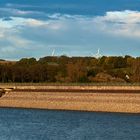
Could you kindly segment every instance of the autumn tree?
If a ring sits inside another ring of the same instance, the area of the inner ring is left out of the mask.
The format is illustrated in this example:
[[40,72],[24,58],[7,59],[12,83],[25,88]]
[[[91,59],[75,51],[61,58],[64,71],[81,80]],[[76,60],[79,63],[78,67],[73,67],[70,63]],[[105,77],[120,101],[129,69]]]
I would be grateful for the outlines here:
[[140,82],[140,58],[138,58],[134,61],[132,69],[133,71],[133,77],[132,78],[134,82]]

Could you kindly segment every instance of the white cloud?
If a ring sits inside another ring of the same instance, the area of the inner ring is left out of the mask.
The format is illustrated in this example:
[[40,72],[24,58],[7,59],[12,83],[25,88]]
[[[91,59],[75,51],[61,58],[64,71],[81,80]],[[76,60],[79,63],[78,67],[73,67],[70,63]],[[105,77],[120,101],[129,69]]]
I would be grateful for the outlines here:
[[117,11],[107,12],[105,16],[99,16],[95,18],[94,18],[93,22],[95,22],[97,27],[98,28],[107,33],[109,33],[115,35],[120,35],[126,37],[134,38],[137,37],[139,38],[140,36],[140,12],[138,11],[134,11],[126,10],[124,11]]
[[107,12],[105,18],[107,20],[115,22],[115,21],[118,22],[123,22],[127,24],[130,23],[134,23],[134,24],[138,22],[139,22],[140,18],[140,12],[136,11],[124,10],[126,11],[121,11]]
[[[32,18],[16,17],[10,17],[10,20],[6,20],[0,19],[0,52],[3,56],[7,57],[16,58],[18,53],[18,57],[24,57],[32,55],[34,56],[45,55],[50,54],[50,50],[55,46],[55,50],[66,52],[72,52],[69,54],[78,54],[78,51],[81,55],[88,54],[90,55],[92,50],[96,52],[97,48],[99,47],[103,49],[103,47],[113,46],[117,45],[124,46],[129,46],[135,42],[135,40],[139,41],[140,33],[140,12],[136,11],[131,11],[125,10],[127,11],[116,11],[108,12],[103,16],[89,17],[77,15],[58,14],[48,15],[46,13],[47,20],[40,20]],[[125,40],[122,38],[128,38],[127,42],[120,44],[118,42],[118,40]],[[130,37],[133,41],[129,41]],[[121,48],[118,48],[118,53]],[[11,51],[11,57],[9,54]],[[25,14],[20,12],[19,12],[21,14]]]
[[11,8],[0,8],[0,11],[7,14],[14,15],[19,15],[17,16],[23,15],[32,14],[34,12],[30,11],[25,11],[17,9]]
[[30,18],[24,19],[26,18],[21,18],[22,24],[26,26],[29,26],[34,27],[47,25],[48,23],[44,21],[40,20],[38,20]]
[[[105,12],[107,13],[103,16],[88,17],[86,16],[76,15],[60,14],[58,13],[54,14],[50,15],[52,14],[39,13],[37,11],[22,11],[17,9],[7,8],[0,8],[0,11],[4,11],[7,12],[12,13],[12,15],[20,16],[21,17],[13,17],[13,20],[8,20],[4,22],[5,21],[0,20],[0,25],[3,26],[3,24],[9,26],[9,27],[13,26],[17,24],[17,26],[19,25],[34,26],[43,26],[49,28],[53,30],[62,30],[66,27],[71,28],[70,25],[70,23],[75,24],[75,26],[79,24],[79,30],[80,28],[91,32],[95,30],[95,29],[103,32],[103,33],[115,35],[119,36],[120,35],[126,37],[134,38],[136,37],[140,37],[140,12],[138,11],[132,11],[128,10],[122,11],[115,11]],[[37,13],[39,14],[43,14],[46,18],[46,22],[45,20],[40,20],[32,18],[25,18],[21,16],[29,15],[36,15]]]
[[16,8],[14,7],[19,8],[23,8],[34,7],[38,7],[40,6],[36,6],[24,4],[16,4],[10,3],[6,3],[5,6],[9,8]]
[[0,17],[8,17],[12,16],[15,17],[25,17],[23,18],[28,17],[26,18],[33,17],[31,18],[36,17],[45,17],[45,13],[43,12],[36,11],[26,10],[22,10],[14,8],[8,7],[9,8],[6,7],[2,8],[1,6],[0,8]]

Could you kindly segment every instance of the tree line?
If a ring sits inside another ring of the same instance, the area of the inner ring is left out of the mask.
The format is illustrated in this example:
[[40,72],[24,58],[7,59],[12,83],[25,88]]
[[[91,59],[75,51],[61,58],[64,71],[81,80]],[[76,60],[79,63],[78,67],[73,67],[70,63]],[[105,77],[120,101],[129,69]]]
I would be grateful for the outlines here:
[[14,62],[9,62],[2,60],[0,62],[0,82],[6,83],[9,82],[17,82],[21,83],[28,82],[37,83],[46,82],[50,83],[54,82],[65,83],[79,83],[84,82],[82,83],[99,82],[132,82],[130,83],[140,82],[140,57],[135,58],[127,55],[125,57],[117,56],[103,56],[99,58],[89,57],[76,57],[58,56],[60,57],[52,56],[54,57],[49,56],[41,58],[38,61],[34,58],[22,58],[21,60]]

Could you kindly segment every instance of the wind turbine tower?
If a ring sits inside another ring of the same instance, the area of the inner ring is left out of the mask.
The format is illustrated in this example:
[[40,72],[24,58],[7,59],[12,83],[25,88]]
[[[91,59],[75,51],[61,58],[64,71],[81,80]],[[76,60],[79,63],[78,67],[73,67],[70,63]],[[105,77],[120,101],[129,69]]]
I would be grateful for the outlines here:
[[98,48],[97,53],[95,55],[96,58],[100,58],[102,55],[100,53],[100,48]]
[[55,48],[52,52],[52,58],[55,54]]

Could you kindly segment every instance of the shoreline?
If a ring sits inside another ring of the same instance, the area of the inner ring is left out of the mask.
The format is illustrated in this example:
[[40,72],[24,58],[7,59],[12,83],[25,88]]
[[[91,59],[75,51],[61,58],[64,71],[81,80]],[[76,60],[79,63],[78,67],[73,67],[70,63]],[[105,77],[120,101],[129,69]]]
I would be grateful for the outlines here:
[[120,112],[112,112],[98,111],[88,111],[84,110],[86,111],[78,110],[73,110],[59,109],[49,109],[35,108],[28,108],[14,107],[0,107],[0,109],[14,109],[21,110],[19,109],[23,110],[21,109],[26,110],[39,110],[46,111],[44,110],[49,111],[61,111],[59,112],[63,111],[62,112],[64,111],[73,112],[77,113],[75,112],[80,112],[83,113],[81,112],[95,113],[101,113],[105,114],[103,113],[116,114],[129,115],[140,115],[140,113],[134,113]]
[[125,88],[121,86],[117,87],[118,86],[111,88],[113,87],[106,86],[108,87],[102,86],[98,87],[94,86],[64,86],[66,87],[60,86],[17,86],[15,89],[10,92],[6,92],[1,98],[0,96],[0,107],[24,108],[35,109],[39,109],[60,110],[80,111],[101,112],[108,112],[129,113],[140,113],[140,86],[135,87],[131,87]]

